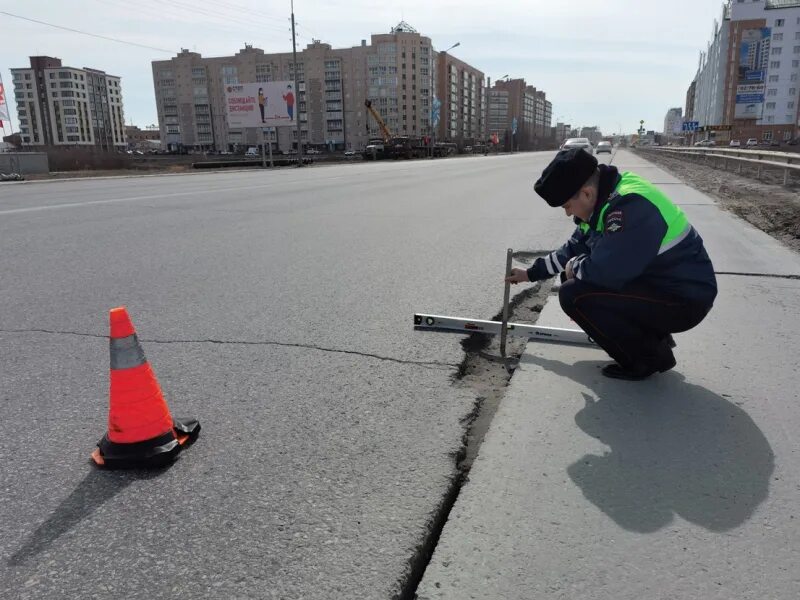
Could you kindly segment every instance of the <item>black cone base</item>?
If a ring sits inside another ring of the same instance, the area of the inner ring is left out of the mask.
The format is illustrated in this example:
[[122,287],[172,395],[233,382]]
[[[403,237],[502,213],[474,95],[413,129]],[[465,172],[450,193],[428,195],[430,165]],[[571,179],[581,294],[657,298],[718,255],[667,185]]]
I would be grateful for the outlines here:
[[98,465],[111,469],[155,468],[163,467],[171,463],[176,459],[183,448],[191,444],[196,440],[201,428],[199,422],[193,419],[173,419],[173,429],[163,435],[140,442],[132,443],[119,443],[109,440],[107,434],[98,443],[98,450],[92,457]]

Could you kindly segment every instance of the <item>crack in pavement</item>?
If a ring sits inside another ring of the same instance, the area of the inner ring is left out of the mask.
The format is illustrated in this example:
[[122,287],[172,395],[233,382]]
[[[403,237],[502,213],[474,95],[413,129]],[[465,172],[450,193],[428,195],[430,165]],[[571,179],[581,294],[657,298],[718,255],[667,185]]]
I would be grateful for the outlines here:
[[715,271],[715,275],[728,275],[737,276],[754,277],[777,278],[787,279],[794,280],[800,280],[800,275],[790,274],[782,274],[760,273],[738,272]]
[[[349,350],[330,348],[308,344],[268,341],[228,340],[202,339],[165,340],[146,338],[140,338],[140,342],[155,344],[208,344],[231,345],[275,346],[301,348],[325,352],[347,354],[401,364],[414,365],[429,369],[444,370],[459,369],[459,364],[434,361],[416,361],[378,355],[376,354]],[[109,339],[109,335],[63,330],[31,329],[0,329],[0,333],[39,333],[55,335],[69,335],[105,339]]]

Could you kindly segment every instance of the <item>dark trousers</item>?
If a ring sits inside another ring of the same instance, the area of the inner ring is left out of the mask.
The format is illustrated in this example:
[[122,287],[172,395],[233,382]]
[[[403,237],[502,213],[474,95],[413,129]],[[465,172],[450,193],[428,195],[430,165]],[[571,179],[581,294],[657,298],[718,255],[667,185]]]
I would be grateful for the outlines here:
[[599,345],[623,368],[633,370],[658,366],[672,359],[672,352],[664,339],[670,334],[689,330],[701,322],[711,308],[710,304],[692,303],[633,283],[616,292],[573,279],[562,284],[559,293],[559,299],[562,309]]

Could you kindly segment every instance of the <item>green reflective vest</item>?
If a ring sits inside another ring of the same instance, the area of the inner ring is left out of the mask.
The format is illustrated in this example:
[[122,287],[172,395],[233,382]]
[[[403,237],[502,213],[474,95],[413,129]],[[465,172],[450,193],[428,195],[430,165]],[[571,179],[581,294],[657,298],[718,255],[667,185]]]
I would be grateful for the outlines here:
[[[624,172],[614,191],[602,208],[597,220],[596,231],[600,233],[604,232],[604,218],[611,201],[617,196],[623,196],[629,194],[637,194],[653,204],[658,210],[667,226],[667,230],[661,242],[659,255],[674,247],[687,237],[691,231],[691,225],[682,210],[666,197],[667,196],[651,183],[631,172]],[[589,233],[590,227],[588,223],[581,223],[580,228],[585,233]]]

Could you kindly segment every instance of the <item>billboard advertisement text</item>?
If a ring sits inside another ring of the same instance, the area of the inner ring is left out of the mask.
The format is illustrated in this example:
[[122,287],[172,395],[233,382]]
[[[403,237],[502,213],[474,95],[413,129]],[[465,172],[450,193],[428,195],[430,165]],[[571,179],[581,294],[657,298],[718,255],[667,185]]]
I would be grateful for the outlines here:
[[260,128],[266,127],[291,126],[294,122],[297,97],[293,81],[274,81],[268,82],[233,84],[225,84],[225,100],[228,125],[230,129],[255,127]]

